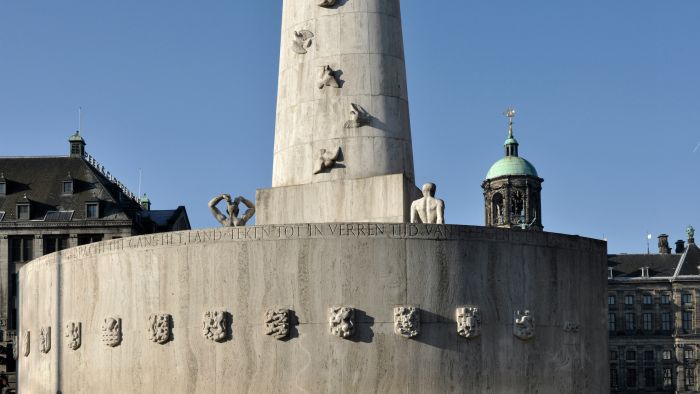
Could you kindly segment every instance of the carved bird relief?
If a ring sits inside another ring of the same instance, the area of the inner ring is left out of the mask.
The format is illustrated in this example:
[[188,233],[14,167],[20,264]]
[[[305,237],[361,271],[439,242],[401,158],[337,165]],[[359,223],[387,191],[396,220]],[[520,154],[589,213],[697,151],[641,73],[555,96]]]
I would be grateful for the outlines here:
[[342,149],[338,146],[335,150],[331,151],[324,149],[320,149],[320,154],[316,161],[314,165],[314,170],[313,175],[317,174],[325,170],[333,167],[337,160]]
[[294,33],[295,37],[293,43],[293,52],[300,54],[306,54],[308,49],[312,44],[312,39],[314,35],[311,31],[305,30],[295,31]]
[[322,0],[318,5],[321,7],[328,8],[332,7],[335,5],[337,0]]
[[336,77],[335,71],[329,66],[331,65],[321,66],[322,69],[318,83],[318,89],[322,89],[326,86],[337,88],[341,87],[340,86]]
[[351,115],[351,119],[345,122],[345,128],[359,128],[363,126],[369,125],[371,117],[361,106],[357,104],[351,103],[351,109],[350,111]]

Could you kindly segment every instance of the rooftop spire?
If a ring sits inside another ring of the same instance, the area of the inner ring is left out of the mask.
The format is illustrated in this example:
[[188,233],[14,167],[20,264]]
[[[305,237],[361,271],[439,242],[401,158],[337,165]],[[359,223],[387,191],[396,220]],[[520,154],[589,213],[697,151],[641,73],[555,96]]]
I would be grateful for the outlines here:
[[513,120],[516,115],[515,109],[509,106],[504,113],[505,116],[509,118],[508,137],[504,144],[505,148],[505,152],[506,156],[518,157],[518,144],[517,140],[513,137]]

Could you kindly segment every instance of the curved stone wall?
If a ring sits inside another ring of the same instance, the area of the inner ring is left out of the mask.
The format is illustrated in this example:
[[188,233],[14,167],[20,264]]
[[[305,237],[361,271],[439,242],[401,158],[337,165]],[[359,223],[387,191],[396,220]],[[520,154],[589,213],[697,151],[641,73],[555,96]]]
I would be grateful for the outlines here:
[[[74,248],[40,258],[23,267],[20,273],[20,321],[19,386],[24,393],[162,393],[305,392],[364,393],[368,392],[603,393],[608,389],[605,283],[606,248],[604,242],[552,233],[513,231],[481,227],[401,224],[352,224],[347,223],[250,227],[201,230],[118,239]],[[460,307],[478,307],[477,319],[458,319],[462,322],[481,322],[481,334],[470,339],[459,334],[454,312]],[[514,326],[515,312],[529,310],[535,326],[525,317],[521,327]],[[289,338],[275,338],[284,334],[285,309],[290,311]],[[399,335],[395,332],[395,307],[396,311],[405,323]],[[330,307],[354,308],[336,310],[333,330],[329,323]]]

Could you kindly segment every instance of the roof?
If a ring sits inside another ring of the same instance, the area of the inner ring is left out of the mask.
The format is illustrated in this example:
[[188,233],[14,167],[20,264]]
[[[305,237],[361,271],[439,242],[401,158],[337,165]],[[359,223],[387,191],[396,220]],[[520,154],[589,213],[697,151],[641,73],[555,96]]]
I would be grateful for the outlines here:
[[190,229],[189,220],[184,206],[180,206],[174,210],[156,210],[144,211],[140,214],[144,227],[151,227],[152,232],[185,230]]
[[516,175],[524,175],[538,177],[535,167],[528,161],[521,157],[515,156],[506,156],[494,163],[489,170],[486,176],[486,179],[493,179],[501,176]]
[[688,245],[682,254],[624,254],[608,255],[608,267],[613,269],[613,279],[620,278],[642,278],[642,274],[641,270],[644,266],[649,268],[649,278],[674,278],[691,275],[696,276],[700,275],[698,267],[700,264],[700,248],[694,243]]
[[79,131],[75,131],[77,132],[69,137],[69,142],[80,142],[84,143],[85,142],[83,138],[80,136]]
[[[132,218],[135,213],[141,210],[140,204],[125,196],[118,185],[108,179],[83,159],[75,157],[53,157],[0,157],[0,173],[4,174],[7,185],[6,196],[0,195],[0,211],[6,212],[3,222],[16,221],[16,204],[23,201],[25,195],[31,205],[30,220],[44,220],[49,212],[60,211],[74,211],[71,220],[86,220],[86,203],[92,201],[100,201],[101,219],[110,220],[127,220]],[[69,173],[73,180],[73,194],[63,195],[63,181],[67,180]],[[49,218],[56,220],[57,215],[49,213]],[[68,215],[58,215],[59,219],[68,217]]]

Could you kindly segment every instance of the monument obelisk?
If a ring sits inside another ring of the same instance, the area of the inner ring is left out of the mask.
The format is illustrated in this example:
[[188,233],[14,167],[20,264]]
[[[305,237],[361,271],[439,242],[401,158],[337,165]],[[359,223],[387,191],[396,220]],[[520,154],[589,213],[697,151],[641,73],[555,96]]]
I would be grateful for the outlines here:
[[283,0],[283,10],[272,188],[257,191],[257,224],[306,223],[352,221],[359,222],[408,222],[410,202],[421,194],[415,186],[405,65],[399,0]]

